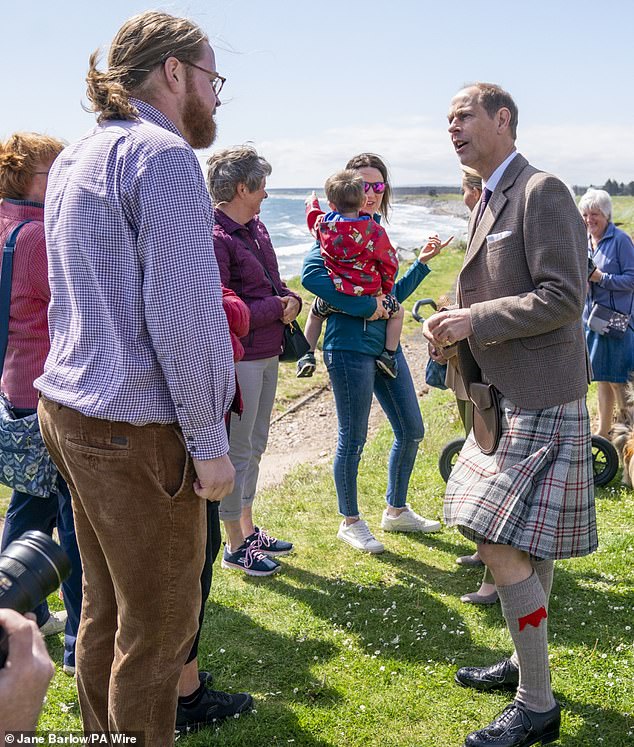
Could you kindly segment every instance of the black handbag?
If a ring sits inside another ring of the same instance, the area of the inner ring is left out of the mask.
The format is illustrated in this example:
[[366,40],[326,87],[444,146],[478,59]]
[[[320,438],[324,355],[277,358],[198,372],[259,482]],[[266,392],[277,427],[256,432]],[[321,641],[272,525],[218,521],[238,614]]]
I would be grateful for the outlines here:
[[310,346],[296,320],[294,320],[286,325],[284,330],[283,351],[279,357],[280,361],[285,362],[296,362],[310,351]]
[[[298,322],[294,320],[284,326],[283,349],[279,356],[280,362],[296,362],[310,350],[310,346]],[[261,266],[272,287],[274,294],[281,297],[266,267],[253,251],[252,253]],[[245,245],[248,250],[249,247]]]
[[617,339],[623,338],[628,328],[630,319],[630,315],[621,313],[611,308],[602,305],[594,302],[587,323],[589,329],[601,335]]
[[[614,300],[612,291],[610,291],[610,302],[611,306],[605,306],[594,301],[594,284],[590,282],[590,293],[592,304],[591,310],[587,322],[588,328],[600,335],[615,339],[619,339],[623,338],[629,326],[634,302],[634,295],[632,298],[630,306],[630,311],[627,315],[614,309]],[[589,259],[594,269],[596,266],[592,258],[594,254],[591,244],[589,246]],[[618,253],[616,258],[619,268],[619,273],[622,273],[620,259]]]

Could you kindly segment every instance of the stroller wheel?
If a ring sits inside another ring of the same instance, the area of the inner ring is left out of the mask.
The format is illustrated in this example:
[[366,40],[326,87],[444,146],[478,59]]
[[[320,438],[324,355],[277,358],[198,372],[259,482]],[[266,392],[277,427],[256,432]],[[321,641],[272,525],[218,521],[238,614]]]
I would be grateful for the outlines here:
[[440,455],[438,464],[440,473],[444,481],[447,482],[461,450],[465,442],[466,438],[459,438],[449,442],[443,449]]
[[619,464],[618,454],[612,443],[607,439],[601,436],[592,435],[592,457],[594,485],[598,487],[606,485],[614,478],[618,470]]

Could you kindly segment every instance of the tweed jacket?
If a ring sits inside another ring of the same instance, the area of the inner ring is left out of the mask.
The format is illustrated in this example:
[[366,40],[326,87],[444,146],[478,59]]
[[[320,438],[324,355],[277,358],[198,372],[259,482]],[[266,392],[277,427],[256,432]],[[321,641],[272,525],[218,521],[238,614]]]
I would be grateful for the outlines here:
[[493,193],[477,226],[478,205],[473,209],[465,258],[458,282],[459,305],[471,308],[473,335],[458,345],[460,369],[466,382],[477,381],[480,374],[516,405],[529,409],[543,409],[584,398],[591,377],[581,319],[587,288],[587,244],[585,227],[569,190],[560,180],[529,165],[519,153],[510,163]]

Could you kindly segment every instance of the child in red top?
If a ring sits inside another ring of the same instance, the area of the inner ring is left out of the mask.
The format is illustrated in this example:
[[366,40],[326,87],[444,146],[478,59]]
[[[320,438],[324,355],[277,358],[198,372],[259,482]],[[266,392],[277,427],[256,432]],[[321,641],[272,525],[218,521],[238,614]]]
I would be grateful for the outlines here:
[[[356,170],[344,170],[330,177],[325,183],[325,194],[332,212],[325,214],[321,211],[316,197],[307,203],[307,222],[310,230],[318,239],[325,266],[337,290],[348,295],[385,295],[384,304],[390,315],[387,324],[385,349],[377,359],[377,368],[386,375],[395,378],[398,372],[395,356],[402,329],[404,310],[391,294],[398,268],[397,257],[384,229],[368,215],[359,212],[366,200],[362,176]],[[297,377],[312,376],[315,369],[314,350],[320,336],[323,320],[338,310],[317,297],[310,310],[305,329],[305,335],[312,350],[298,362]]]

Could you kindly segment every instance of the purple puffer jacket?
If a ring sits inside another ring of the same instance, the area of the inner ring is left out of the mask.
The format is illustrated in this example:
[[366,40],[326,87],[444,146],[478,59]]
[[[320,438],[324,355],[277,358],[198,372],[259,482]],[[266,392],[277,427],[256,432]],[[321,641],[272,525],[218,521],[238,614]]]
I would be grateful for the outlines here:
[[282,350],[284,325],[281,320],[283,304],[274,292],[262,266],[264,264],[273,281],[280,296],[292,296],[298,299],[301,309],[301,298],[289,290],[280,278],[277,260],[268,232],[257,216],[244,225],[237,223],[220,210],[215,209],[214,248],[223,285],[233,290],[249,307],[251,318],[249,333],[241,339],[245,350],[244,361],[262,359],[278,355]]

